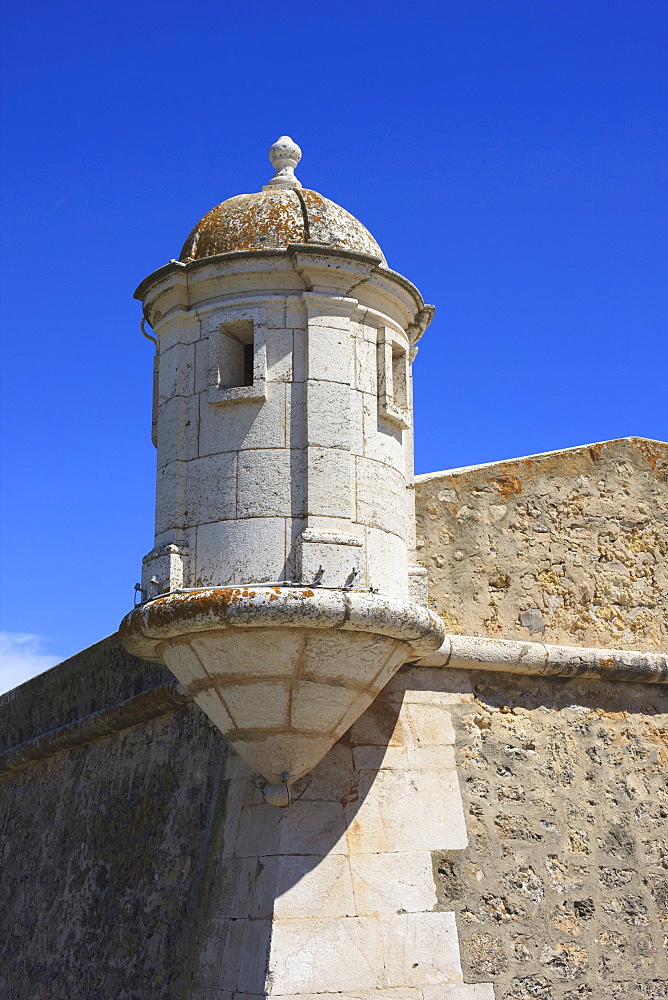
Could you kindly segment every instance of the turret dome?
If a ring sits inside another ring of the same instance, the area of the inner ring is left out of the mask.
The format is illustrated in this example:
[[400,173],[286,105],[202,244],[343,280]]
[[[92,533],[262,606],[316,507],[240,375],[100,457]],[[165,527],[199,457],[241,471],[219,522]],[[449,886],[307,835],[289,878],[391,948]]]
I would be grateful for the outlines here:
[[259,192],[232,197],[214,208],[194,227],[181,250],[180,261],[197,260],[230,252],[285,249],[291,244],[321,245],[333,249],[350,251],[385,260],[381,248],[368,230],[349,212],[315,191],[304,189],[293,173],[302,153],[289,137],[283,137],[270,149],[270,158],[276,170],[274,178]]

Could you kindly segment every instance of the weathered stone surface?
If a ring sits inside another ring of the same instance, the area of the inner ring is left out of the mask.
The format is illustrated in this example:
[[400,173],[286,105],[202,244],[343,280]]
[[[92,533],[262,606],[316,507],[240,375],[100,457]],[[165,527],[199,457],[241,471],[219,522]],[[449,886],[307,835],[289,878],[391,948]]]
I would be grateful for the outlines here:
[[[212,835],[225,810],[225,789],[220,780],[226,752],[225,740],[194,705],[114,734],[110,737],[0,778],[0,851],[4,891],[0,919],[0,994],[8,1000],[87,1000],[91,997],[139,1000],[178,992],[187,973],[192,938],[206,897]],[[130,657],[112,636],[0,699],[4,741],[14,745],[17,737],[36,738],[91,711],[105,710],[170,678],[165,668]],[[13,727],[4,725],[13,712]]]
[[430,599],[452,633],[579,645],[655,651],[668,649],[668,444],[637,437],[416,478],[418,557],[429,570]]
[[668,874],[668,693],[658,686],[615,685],[604,682],[527,678],[470,672],[474,700],[452,709],[456,733],[456,752],[470,844],[464,851],[432,852],[440,906],[457,913],[465,981],[493,981],[498,1000],[597,1000],[614,996],[628,1000],[664,996],[668,977],[665,888]]
[[121,645],[115,633],[57,665],[57,684],[53,671],[47,671],[0,697],[0,752],[100,711],[111,708],[173,679],[169,670],[163,664],[147,662],[131,655]]

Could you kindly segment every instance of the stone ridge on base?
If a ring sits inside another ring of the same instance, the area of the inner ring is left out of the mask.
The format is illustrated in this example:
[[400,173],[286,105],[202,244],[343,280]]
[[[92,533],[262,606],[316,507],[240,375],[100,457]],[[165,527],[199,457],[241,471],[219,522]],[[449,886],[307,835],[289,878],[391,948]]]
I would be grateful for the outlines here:
[[422,606],[366,592],[288,587],[249,587],[216,589],[163,596],[136,608],[122,623],[119,637],[127,649],[136,655],[165,662],[199,706],[220,729],[249,766],[271,785],[284,785],[283,792],[271,791],[275,804],[288,805],[290,797],[289,787],[309,772],[362,713],[408,657],[435,652],[444,640],[444,628],[437,616]]

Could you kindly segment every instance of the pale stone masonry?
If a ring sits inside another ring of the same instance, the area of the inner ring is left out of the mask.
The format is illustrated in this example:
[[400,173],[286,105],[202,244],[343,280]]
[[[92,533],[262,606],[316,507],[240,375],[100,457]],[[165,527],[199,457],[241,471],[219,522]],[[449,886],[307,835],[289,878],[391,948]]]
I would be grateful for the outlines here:
[[431,601],[451,632],[549,643],[666,652],[668,645],[668,444],[632,437],[459,470],[416,477],[418,550],[420,560],[429,573]]
[[156,339],[153,436],[157,451],[156,538],[144,564],[139,605],[124,620],[119,633],[0,698],[0,854],[6,888],[0,923],[0,993],[9,1000],[505,1000],[659,1000],[668,998],[668,626],[668,445],[634,437],[413,478],[412,368],[416,344],[434,314],[411,282],[391,270],[374,238],[352,215],[301,183],[294,173],[302,152],[283,136],[269,152],[276,173],[260,192],[228,198],[194,226],[180,257],[147,277],[136,292]]

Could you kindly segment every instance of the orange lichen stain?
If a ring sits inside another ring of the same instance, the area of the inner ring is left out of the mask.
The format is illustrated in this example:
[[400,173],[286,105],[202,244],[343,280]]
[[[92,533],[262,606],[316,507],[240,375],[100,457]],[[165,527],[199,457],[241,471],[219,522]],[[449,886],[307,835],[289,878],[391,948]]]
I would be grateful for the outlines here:
[[664,770],[668,764],[668,728],[658,728],[649,722],[645,722],[645,737],[657,745],[658,753],[658,765],[661,770]]
[[617,670],[617,665],[616,661],[614,657],[608,657],[599,659],[599,664],[602,670],[613,671]]
[[637,441],[633,443],[653,472],[657,473],[657,466],[660,462],[659,473],[659,478],[661,478],[661,469],[664,468],[663,475],[665,478],[665,467],[664,463],[668,462],[668,447],[661,442],[651,445],[647,442],[643,441]]
[[241,195],[229,199],[212,209],[191,232],[182,249],[180,259],[183,263],[232,252],[284,249],[291,245],[316,244],[355,251],[376,257],[383,257],[379,246],[362,224],[346,211],[315,192],[304,190],[276,189]]
[[506,475],[495,477],[488,477],[487,481],[493,484],[497,489],[504,499],[508,499],[513,495],[518,495],[523,492],[522,481],[517,477]]

